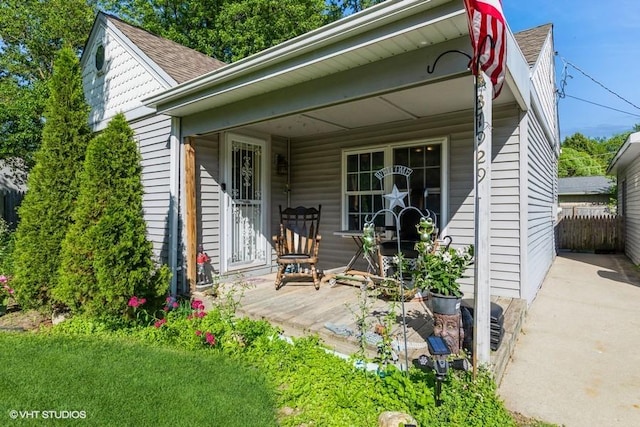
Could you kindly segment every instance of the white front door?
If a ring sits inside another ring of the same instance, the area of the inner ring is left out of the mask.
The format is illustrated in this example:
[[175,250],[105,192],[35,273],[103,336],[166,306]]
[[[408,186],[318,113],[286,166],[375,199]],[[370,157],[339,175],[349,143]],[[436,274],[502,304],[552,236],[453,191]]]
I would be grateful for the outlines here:
[[225,243],[225,261],[226,271],[265,265],[267,260],[267,241],[265,234],[267,221],[266,194],[267,184],[266,141],[260,139],[229,133],[226,137],[226,163],[225,173],[226,187],[224,225]]

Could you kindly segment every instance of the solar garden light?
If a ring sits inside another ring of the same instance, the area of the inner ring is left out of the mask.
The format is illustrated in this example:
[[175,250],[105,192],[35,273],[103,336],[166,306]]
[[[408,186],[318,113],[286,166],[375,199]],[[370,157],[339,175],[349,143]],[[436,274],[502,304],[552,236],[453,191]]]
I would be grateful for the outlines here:
[[469,370],[469,364],[467,359],[457,359],[449,363],[448,356],[452,354],[443,337],[432,335],[427,338],[428,347],[431,357],[427,355],[421,355],[414,361],[416,366],[424,370],[429,369],[435,371],[435,401],[437,407],[442,403],[440,396],[442,384],[450,367],[455,369],[464,370]]

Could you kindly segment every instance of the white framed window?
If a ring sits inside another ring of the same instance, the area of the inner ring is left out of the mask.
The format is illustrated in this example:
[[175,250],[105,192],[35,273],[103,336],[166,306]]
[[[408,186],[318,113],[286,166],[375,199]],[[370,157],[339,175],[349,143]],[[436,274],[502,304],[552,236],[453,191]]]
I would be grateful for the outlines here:
[[[448,142],[446,138],[439,138],[399,142],[355,149],[345,149],[342,153],[342,185],[343,189],[342,208],[342,229],[361,230],[367,219],[385,206],[383,195],[391,192],[394,184],[399,190],[409,192],[404,202],[418,208],[426,208],[437,213],[439,227],[443,228],[442,218],[447,218],[446,206],[448,184]],[[395,180],[388,178],[382,184],[374,173],[382,168],[401,164],[414,170],[409,177],[409,189],[405,176],[397,176]],[[378,215],[375,220],[375,226],[393,225],[392,215]]]

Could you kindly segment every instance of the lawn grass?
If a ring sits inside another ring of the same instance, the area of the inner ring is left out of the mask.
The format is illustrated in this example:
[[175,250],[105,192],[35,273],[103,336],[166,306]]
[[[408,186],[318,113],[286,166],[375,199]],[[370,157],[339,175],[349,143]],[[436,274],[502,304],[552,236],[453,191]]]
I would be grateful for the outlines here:
[[[243,366],[218,353],[203,351],[186,351],[157,347],[115,339],[70,337],[35,334],[0,333],[0,425],[39,425],[146,426],[276,426],[275,393],[268,388],[263,376],[253,368]],[[39,414],[38,418],[12,420],[9,414],[11,410],[22,411],[57,411],[57,414]],[[86,419],[51,419],[56,416],[71,416],[60,411],[84,411]]]

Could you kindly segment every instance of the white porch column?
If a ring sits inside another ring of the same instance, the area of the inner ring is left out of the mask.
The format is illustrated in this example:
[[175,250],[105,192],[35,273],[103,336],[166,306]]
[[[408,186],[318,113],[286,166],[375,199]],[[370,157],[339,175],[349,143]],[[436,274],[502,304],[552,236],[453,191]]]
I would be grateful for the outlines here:
[[490,257],[491,196],[492,98],[493,90],[491,82],[484,72],[479,71],[476,81],[475,132],[475,165],[476,175],[475,198],[475,270],[474,293],[475,302],[474,307],[474,374],[479,365],[488,365],[490,361]]

